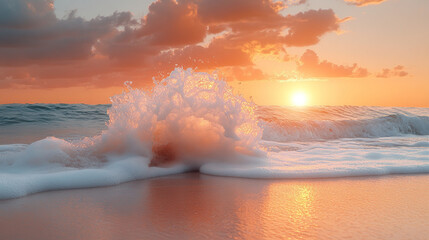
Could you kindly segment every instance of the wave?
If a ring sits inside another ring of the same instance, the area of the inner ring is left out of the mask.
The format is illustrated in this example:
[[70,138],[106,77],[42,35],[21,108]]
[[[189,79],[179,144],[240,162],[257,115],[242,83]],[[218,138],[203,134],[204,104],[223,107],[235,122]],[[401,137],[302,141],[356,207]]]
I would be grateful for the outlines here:
[[[133,89],[127,84],[128,90],[111,98],[112,106],[66,105],[43,105],[1,106],[0,111],[12,113],[2,120],[8,129],[19,124],[12,122],[49,123],[71,119],[82,119],[86,122],[103,122],[107,119],[106,128],[97,136],[71,140],[50,137],[28,144],[18,144],[0,145],[0,199],[15,198],[38,192],[53,190],[114,185],[123,182],[197,170],[203,173],[224,176],[256,178],[306,178],[429,172],[429,142],[427,136],[429,132],[427,110],[341,107],[302,108],[258,107],[234,92],[227,84],[215,75],[177,68],[165,79],[157,83],[151,91]],[[13,108],[22,110],[14,114]],[[312,141],[322,139],[331,141]]]
[[106,110],[111,105],[97,105],[75,104],[5,104],[0,106],[0,112],[2,113],[0,116],[0,127],[4,127],[16,125],[29,124],[47,124],[73,120],[88,121],[97,121],[103,123],[108,120],[108,116],[106,114]]
[[[191,70],[175,69],[169,77],[156,84],[152,91],[148,92],[129,87],[127,92],[111,97],[112,105],[107,111],[109,118],[107,129],[97,136],[74,141],[68,141],[51,137],[24,146],[6,145],[0,153],[0,198],[18,197],[35,192],[68,188],[102,186],[115,184],[126,181],[180,172],[185,169],[194,168],[211,161],[224,162],[243,162],[254,156],[263,156],[263,152],[257,148],[262,134],[255,113],[256,106],[233,92],[226,82],[219,80],[216,75],[195,72]],[[49,111],[49,106],[23,106],[27,109]]]
[[[299,120],[283,116],[285,109],[281,109],[272,107],[261,107],[259,110],[259,116],[262,121],[264,130],[263,139],[267,140],[283,142],[294,141],[321,140],[328,140],[344,138],[371,138],[388,137],[406,135],[429,135],[429,116],[420,116],[409,113],[394,113],[378,110],[376,116],[370,116],[375,113],[367,114],[375,110],[363,107],[332,107],[318,108],[318,110],[323,110],[323,114],[330,115],[329,118],[318,116],[306,116],[299,119]],[[352,120],[346,113],[348,112],[343,108],[351,109],[349,108],[363,110],[367,116],[358,115],[360,113],[355,113]],[[294,111],[288,108],[287,113],[290,114]],[[361,117],[356,119],[356,115]]]

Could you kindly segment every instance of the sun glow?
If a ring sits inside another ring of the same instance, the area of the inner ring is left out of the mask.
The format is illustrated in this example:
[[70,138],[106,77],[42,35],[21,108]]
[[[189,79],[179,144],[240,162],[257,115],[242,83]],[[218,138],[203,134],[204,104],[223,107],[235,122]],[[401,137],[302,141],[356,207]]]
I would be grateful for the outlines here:
[[303,92],[294,92],[291,98],[292,105],[297,106],[303,106],[307,105],[307,94]]

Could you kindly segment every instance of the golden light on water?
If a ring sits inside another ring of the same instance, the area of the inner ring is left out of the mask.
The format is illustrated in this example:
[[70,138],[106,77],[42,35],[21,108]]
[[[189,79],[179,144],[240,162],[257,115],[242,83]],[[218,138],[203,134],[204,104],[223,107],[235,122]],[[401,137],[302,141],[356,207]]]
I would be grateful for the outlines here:
[[281,182],[273,183],[268,186],[261,211],[261,217],[262,221],[258,223],[261,227],[266,237],[276,233],[283,237],[288,236],[283,239],[298,239],[299,236],[309,231],[314,225],[315,216],[314,201],[314,191],[312,185],[303,183],[301,184],[285,184]]
[[304,92],[300,91],[292,94],[291,101],[293,106],[303,106],[307,105],[308,99],[307,94]]

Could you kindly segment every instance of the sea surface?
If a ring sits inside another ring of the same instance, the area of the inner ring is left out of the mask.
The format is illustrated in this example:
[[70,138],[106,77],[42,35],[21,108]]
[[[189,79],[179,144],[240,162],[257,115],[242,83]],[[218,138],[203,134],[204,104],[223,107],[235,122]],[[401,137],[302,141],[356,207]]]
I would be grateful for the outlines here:
[[128,84],[125,92],[111,98],[111,105],[60,104],[14,104],[0,105],[0,199],[16,198],[39,192],[77,188],[109,186],[130,181],[171,175],[194,171],[209,175],[233,177],[280,179],[325,178],[403,174],[429,173],[429,108],[332,106],[302,107],[258,106],[235,94],[228,84],[213,75],[180,69],[175,69],[170,76],[159,83],[149,92],[131,88]]

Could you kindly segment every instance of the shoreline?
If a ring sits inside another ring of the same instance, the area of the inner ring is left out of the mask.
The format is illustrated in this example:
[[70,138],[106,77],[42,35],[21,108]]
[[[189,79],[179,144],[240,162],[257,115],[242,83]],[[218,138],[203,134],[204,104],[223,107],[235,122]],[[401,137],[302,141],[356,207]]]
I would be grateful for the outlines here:
[[116,184],[108,185],[95,186],[58,189],[42,191],[39,191],[22,196],[15,197],[2,199],[0,197],[0,203],[7,201],[12,201],[18,199],[29,197],[35,195],[53,192],[69,191],[78,190],[118,187],[122,185],[131,183],[135,182],[146,181],[161,178],[170,178],[178,175],[195,174],[208,176],[212,177],[227,178],[250,180],[265,181],[263,180],[270,181],[319,181],[328,180],[326,181],[335,180],[356,179],[356,180],[369,178],[367,179],[380,178],[394,176],[412,176],[427,175],[429,178],[429,172],[401,173],[396,173],[376,174],[360,175],[340,176],[318,177],[303,177],[279,178],[253,177],[255,178],[248,177],[236,176],[218,175],[206,173],[203,173],[197,170],[191,170],[180,173],[165,175],[127,181]]
[[[227,238],[250,239],[280,239],[284,238],[329,239],[425,239],[429,232],[425,223],[429,216],[429,194],[426,190],[429,182],[429,174],[386,175],[373,177],[329,178],[317,179],[250,179],[212,176],[193,172],[129,182],[114,186],[106,187],[52,191],[30,195],[22,198],[0,201],[0,239],[119,239],[161,239],[176,238],[223,239]],[[20,231],[24,226],[27,231]]]

